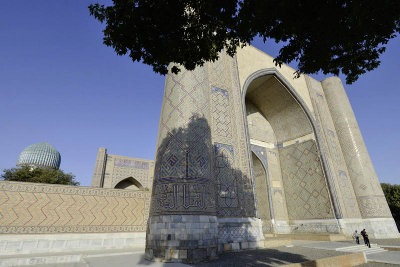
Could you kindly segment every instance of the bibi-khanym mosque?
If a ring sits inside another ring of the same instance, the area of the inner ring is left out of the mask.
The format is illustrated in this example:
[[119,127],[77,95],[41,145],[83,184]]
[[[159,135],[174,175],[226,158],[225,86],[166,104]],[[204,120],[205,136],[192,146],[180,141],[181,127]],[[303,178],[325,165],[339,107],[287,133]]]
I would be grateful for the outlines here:
[[[28,241],[27,233],[36,234],[36,240],[53,249],[58,241],[61,249],[84,243],[81,247],[114,248],[145,244],[146,258],[152,260],[194,262],[214,259],[223,251],[262,247],[265,238],[328,237],[332,240],[348,237],[356,230],[366,228],[372,238],[392,238],[400,236],[386,201],[350,104],[340,79],[334,76],[320,82],[306,75],[293,79],[294,70],[286,65],[276,68],[272,57],[250,46],[239,49],[234,58],[222,53],[218,61],[208,63],[191,71],[181,71],[178,75],[168,74],[166,78],[155,159],[151,161],[108,154],[105,148],[99,148],[91,187],[78,187],[0,182],[0,194],[15,196],[14,206],[27,201],[30,196],[38,199],[34,205],[24,205],[26,211],[35,206],[42,215],[31,212],[29,220],[21,218],[15,210],[10,219],[3,222],[4,216],[0,218],[0,230],[10,236],[22,236]],[[0,199],[0,211],[8,209]],[[51,236],[50,244],[39,238]]]

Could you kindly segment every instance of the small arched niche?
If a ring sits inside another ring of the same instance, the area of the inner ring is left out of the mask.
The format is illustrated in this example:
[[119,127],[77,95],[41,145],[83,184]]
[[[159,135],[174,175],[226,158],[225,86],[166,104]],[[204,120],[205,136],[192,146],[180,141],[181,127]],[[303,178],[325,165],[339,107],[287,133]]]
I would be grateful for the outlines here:
[[116,189],[120,189],[137,190],[143,190],[144,188],[141,184],[141,183],[137,181],[137,180],[132,177],[127,177],[129,178],[126,178],[117,183],[114,188]]

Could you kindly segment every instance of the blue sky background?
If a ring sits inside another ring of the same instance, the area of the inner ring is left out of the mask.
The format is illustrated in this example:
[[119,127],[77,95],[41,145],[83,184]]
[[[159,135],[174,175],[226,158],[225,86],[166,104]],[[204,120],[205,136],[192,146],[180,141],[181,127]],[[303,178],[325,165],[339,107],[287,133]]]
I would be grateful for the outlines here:
[[[164,77],[152,72],[151,68],[140,63],[132,63],[127,56],[121,57],[117,56],[112,49],[102,44],[102,25],[89,16],[88,5],[93,1],[69,1],[65,0],[49,1],[23,1],[1,0],[0,5],[0,170],[14,167],[19,154],[26,146],[39,142],[48,142],[56,147],[62,155],[61,169],[74,173],[82,185],[90,185],[98,147],[107,147],[108,153],[149,159],[153,159],[155,149],[164,83]],[[400,165],[399,161],[400,145],[400,104],[399,80],[400,60],[400,39],[396,38],[389,43],[387,51],[382,58],[382,64],[378,69],[363,76],[355,84],[345,86],[374,165],[381,182],[400,183]],[[276,56],[280,47],[272,42],[265,46],[260,40],[256,40],[253,45],[271,55]],[[325,79],[324,75],[312,75],[318,79]]]

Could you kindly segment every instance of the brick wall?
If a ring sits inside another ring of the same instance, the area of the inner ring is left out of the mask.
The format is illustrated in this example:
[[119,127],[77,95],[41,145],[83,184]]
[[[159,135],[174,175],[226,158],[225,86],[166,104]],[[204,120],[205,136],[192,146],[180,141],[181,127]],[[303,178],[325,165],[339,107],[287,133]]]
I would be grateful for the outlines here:
[[71,233],[101,233],[124,232],[145,232],[149,210],[151,193],[146,191],[137,191],[97,188],[29,183],[0,181],[0,234],[28,234]]

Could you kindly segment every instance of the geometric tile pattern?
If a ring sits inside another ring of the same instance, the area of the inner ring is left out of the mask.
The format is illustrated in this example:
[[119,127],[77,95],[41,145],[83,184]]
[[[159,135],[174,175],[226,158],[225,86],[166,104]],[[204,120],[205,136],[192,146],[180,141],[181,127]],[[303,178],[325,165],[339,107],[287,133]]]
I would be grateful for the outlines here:
[[281,149],[280,152],[282,175],[284,185],[289,218],[294,220],[311,219],[327,219],[334,218],[329,197],[328,191],[315,142],[314,140],[309,140],[302,143],[290,145]]
[[165,89],[159,131],[153,186],[153,191],[151,215],[181,214],[209,214],[215,211],[215,194],[211,172],[212,156],[211,133],[209,122],[209,87],[206,73],[207,63],[204,67],[199,67],[192,71],[183,70],[177,74],[168,73],[166,77]]
[[214,130],[214,134],[225,137],[231,137],[231,117],[229,113],[229,97],[228,93],[224,90],[217,88],[213,87],[212,90],[211,100],[212,102],[212,118]]
[[334,123],[320,83],[308,77],[307,76],[306,81],[308,85],[316,119],[316,123],[318,124],[317,133],[320,137],[320,148],[322,153],[326,155],[327,173],[328,179],[332,193],[332,200],[336,209],[336,216],[346,218],[360,218],[361,214],[360,213],[347,166],[344,160],[342,150],[335,129]]
[[147,162],[140,161],[136,160],[119,158],[116,158],[114,161],[114,166],[123,167],[133,168],[138,169],[144,169],[148,170],[149,168],[149,163]]
[[386,200],[385,196],[373,195],[371,196],[362,196],[358,197],[358,202],[360,206],[360,210],[363,217],[364,218],[391,218],[392,216]]
[[[380,184],[372,163],[352,108],[346,93],[339,79],[329,78],[321,83],[322,85],[333,121],[338,138],[347,167],[348,172],[358,204],[360,212],[363,218],[388,217],[392,217],[388,207],[381,202],[384,197]],[[376,214],[374,216],[373,210]]]
[[[217,180],[218,192],[218,196],[217,201],[219,208],[225,209],[226,208],[238,208],[238,194],[236,178],[235,174],[235,170],[232,168],[233,164],[233,149],[231,146],[222,144],[215,144],[215,173]],[[221,210],[216,213],[221,214]]]
[[0,181],[0,234],[9,234],[38,233],[72,233],[117,232],[133,232],[138,231],[142,232],[146,230],[150,201],[150,193],[145,191],[137,191],[55,185]]
[[[253,188],[251,181],[249,158],[243,118],[242,104],[236,59],[229,56],[222,51],[218,60],[209,65],[208,74],[211,95],[210,102],[210,109],[212,121],[212,137],[214,146],[226,145],[226,148],[230,147],[229,152],[224,147],[225,160],[215,152],[216,162],[220,167],[215,166],[216,175],[222,176],[225,183],[221,188],[229,186],[228,196],[232,198],[224,198],[220,193],[217,202],[217,215],[220,217],[251,217],[255,216],[255,210]],[[230,160],[229,167],[220,168],[227,160]],[[228,181],[233,181],[230,186]],[[235,198],[231,197],[234,196],[233,192],[235,192]]]

